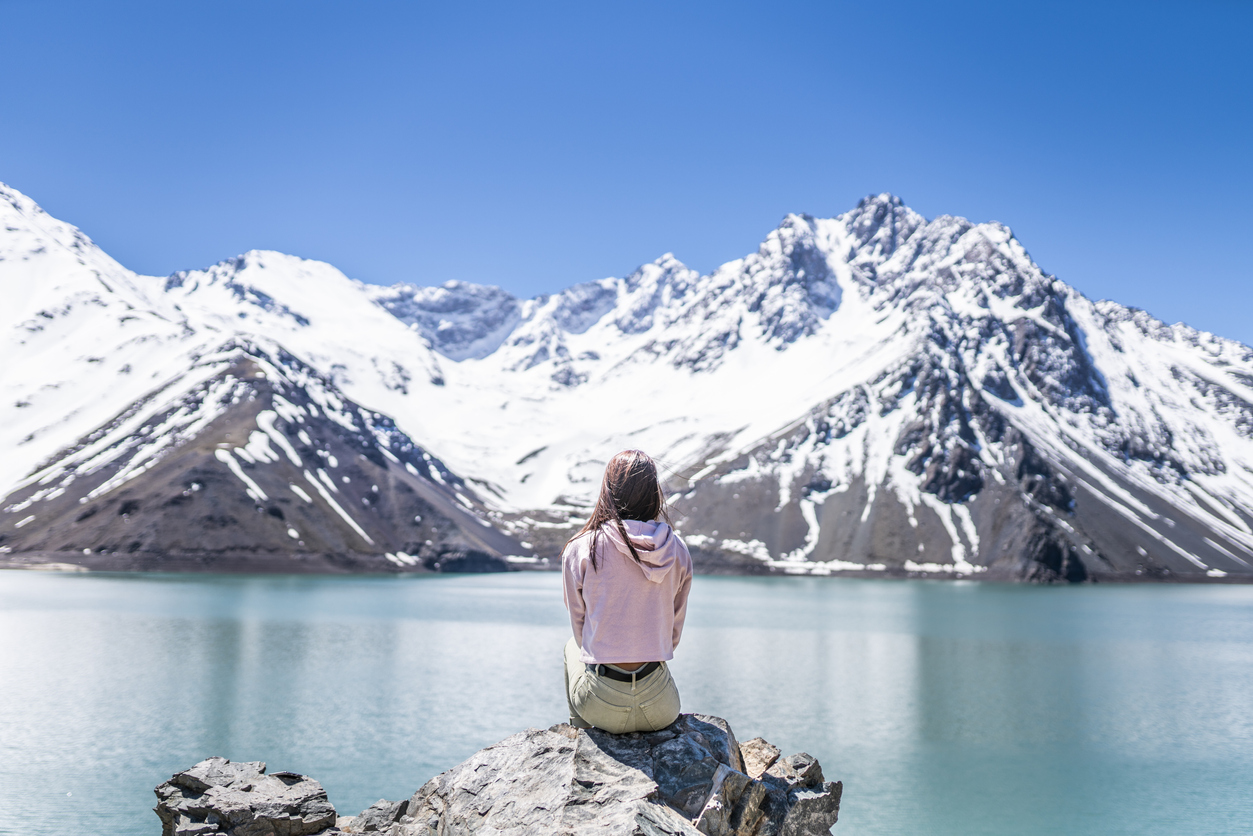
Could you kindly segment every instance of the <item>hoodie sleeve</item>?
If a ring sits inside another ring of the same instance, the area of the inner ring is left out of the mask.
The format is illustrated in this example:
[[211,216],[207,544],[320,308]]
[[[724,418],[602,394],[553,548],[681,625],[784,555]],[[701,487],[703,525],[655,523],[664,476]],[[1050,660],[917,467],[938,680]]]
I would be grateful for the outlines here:
[[692,580],[692,568],[690,556],[684,545],[683,554],[685,559],[681,561],[679,568],[682,572],[682,577],[676,590],[674,605],[674,620],[673,625],[672,648],[678,648],[685,620],[687,602]]
[[583,568],[577,543],[570,543],[563,552],[563,599],[569,615],[574,638],[577,644],[582,648],[582,639],[583,627],[586,615],[586,605],[582,594]]

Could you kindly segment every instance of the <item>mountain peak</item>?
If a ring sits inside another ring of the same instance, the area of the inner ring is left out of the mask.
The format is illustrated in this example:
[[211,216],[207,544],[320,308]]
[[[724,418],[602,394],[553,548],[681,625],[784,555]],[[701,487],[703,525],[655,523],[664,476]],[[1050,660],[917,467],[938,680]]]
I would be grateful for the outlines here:
[[690,269],[671,252],[666,252],[651,263],[665,270],[683,270]]
[[0,198],[10,205],[8,211],[16,211],[25,214],[46,214],[34,200],[17,189],[3,182],[0,182]]
[[905,208],[905,204],[902,198],[889,192],[883,192],[881,193],[868,195],[859,200],[856,209],[860,210],[868,208],[881,206],[899,208]]

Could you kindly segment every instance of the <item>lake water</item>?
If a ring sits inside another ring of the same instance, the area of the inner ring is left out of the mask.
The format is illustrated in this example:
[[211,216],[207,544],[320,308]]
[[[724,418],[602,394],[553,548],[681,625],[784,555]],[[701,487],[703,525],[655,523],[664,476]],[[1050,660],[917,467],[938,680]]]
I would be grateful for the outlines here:
[[[1097,586],[1042,588],[963,582],[697,577],[692,591],[688,626],[673,668],[686,709],[727,717],[741,740],[762,735],[789,753],[803,749],[820,758],[827,777],[846,784],[838,834],[1232,834],[1253,832],[1253,586]],[[7,834],[159,834],[152,788],[175,771],[213,754],[309,774],[323,783],[340,814],[354,814],[380,797],[405,798],[430,777],[517,730],[565,720],[560,650],[569,632],[556,574],[352,578],[74,575],[0,571],[0,832]]]

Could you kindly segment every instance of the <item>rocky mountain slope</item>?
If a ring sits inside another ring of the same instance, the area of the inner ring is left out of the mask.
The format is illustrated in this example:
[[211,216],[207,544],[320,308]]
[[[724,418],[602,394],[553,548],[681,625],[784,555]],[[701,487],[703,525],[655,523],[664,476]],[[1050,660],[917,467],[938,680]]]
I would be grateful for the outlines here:
[[280,348],[231,339],[205,356],[196,357],[187,375],[173,379],[52,459],[9,494],[0,547],[17,556],[51,557],[89,567],[140,569],[201,569],[219,571],[407,571],[419,569],[477,570],[506,568],[500,557],[525,550],[491,526],[491,514],[462,480],[397,429],[393,421],[344,399],[324,377]]
[[[45,215],[25,196],[0,190],[0,293],[13,302],[3,315],[5,363],[0,376],[0,492],[6,492],[0,535],[15,538],[17,521],[39,530],[55,517],[28,505],[33,475],[49,471],[116,417],[178,380],[207,381],[212,369],[200,361],[228,343],[274,358],[282,354],[364,413],[388,420],[463,487],[461,508],[513,538],[514,551],[551,557],[587,507],[607,457],[626,446],[644,448],[666,465],[674,517],[706,571],[973,575],[1041,580],[1113,577],[1238,578],[1253,575],[1253,349],[1109,302],[1093,302],[1040,269],[1006,227],[944,216],[928,221],[885,194],[833,219],[790,215],[754,253],[702,276],[668,255],[621,279],[605,279],[525,301],[496,288],[452,282],[440,287],[363,285],[324,264],[255,251],[207,269],[161,278],[137,276],[116,264],[76,230]],[[350,527],[325,544],[325,554],[352,552]],[[385,553],[416,548],[412,539],[379,533]],[[64,542],[25,534],[14,551]],[[173,468],[181,460],[173,448],[153,456]]]

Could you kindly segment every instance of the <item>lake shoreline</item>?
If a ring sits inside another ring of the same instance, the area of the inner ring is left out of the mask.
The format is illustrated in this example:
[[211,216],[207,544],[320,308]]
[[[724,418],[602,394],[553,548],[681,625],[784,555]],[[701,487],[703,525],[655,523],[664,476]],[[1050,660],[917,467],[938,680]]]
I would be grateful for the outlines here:
[[[25,552],[0,556],[0,569],[76,573],[162,573],[206,575],[378,576],[464,574],[501,574],[513,572],[559,572],[559,562],[514,564],[496,560],[487,567],[464,572],[457,569],[430,569],[422,565],[398,567],[380,555],[335,555],[317,554],[269,556],[243,553],[231,554],[194,553],[176,556],[116,554],[81,555],[72,553]],[[795,567],[760,566],[750,571],[722,565],[695,568],[698,575],[737,577],[773,577],[973,581],[1017,585],[1070,585],[1064,580],[1045,582],[1025,580],[997,572],[962,573],[947,571],[912,571],[904,569],[862,570],[834,569],[815,563],[813,570],[803,564]],[[1199,585],[1222,584],[1253,585],[1253,575],[1181,575],[1165,571],[1152,573],[1095,573],[1075,585],[1110,584],[1182,584]]]

